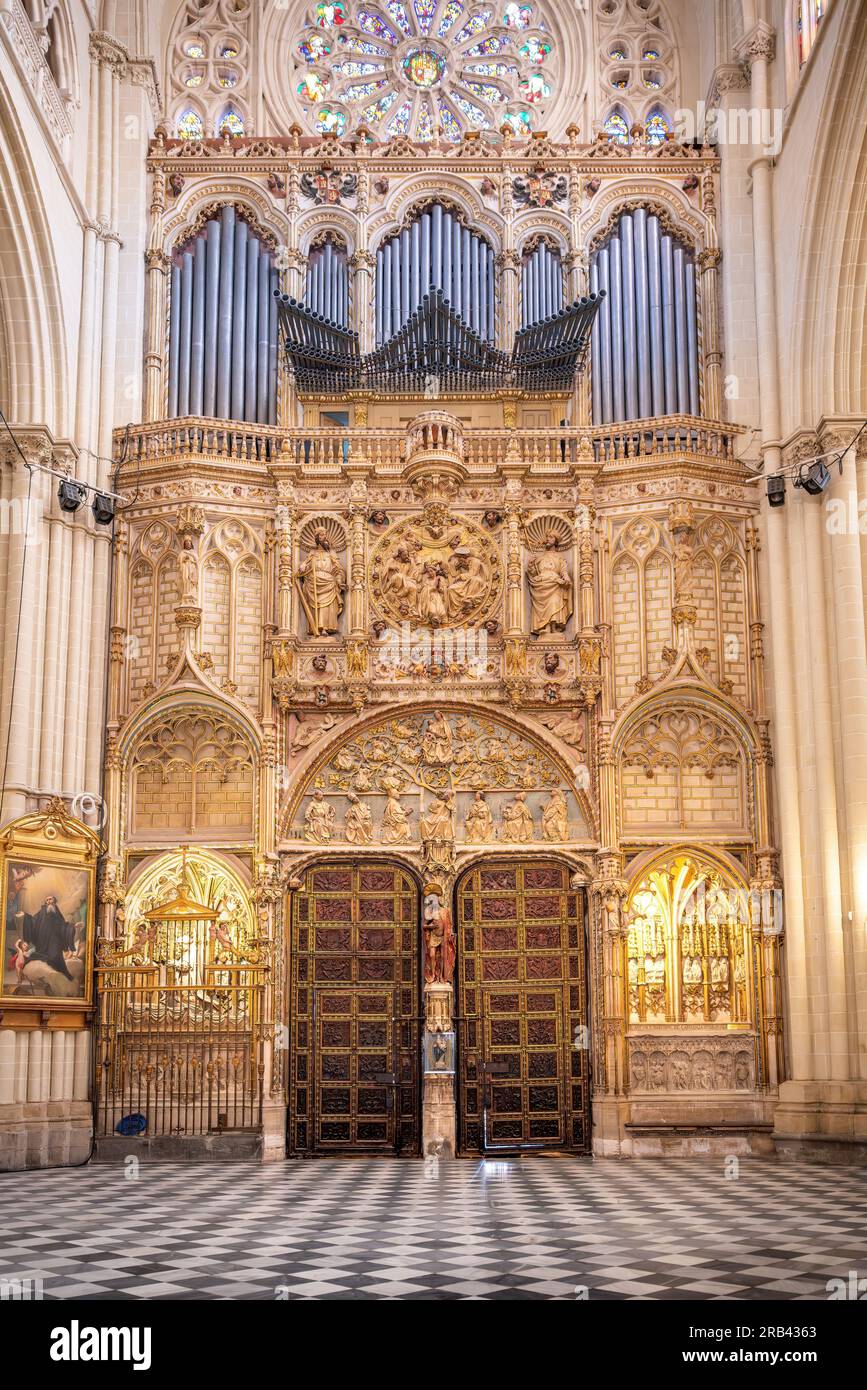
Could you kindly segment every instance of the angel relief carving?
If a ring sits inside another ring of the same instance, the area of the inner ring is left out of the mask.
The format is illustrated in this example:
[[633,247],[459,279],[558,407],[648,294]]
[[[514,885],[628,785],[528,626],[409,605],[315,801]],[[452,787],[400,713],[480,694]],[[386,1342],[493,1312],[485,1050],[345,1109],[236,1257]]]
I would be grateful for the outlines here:
[[376,544],[371,557],[370,576],[372,599],[381,612],[398,624],[408,622],[432,629],[478,622],[490,614],[499,599],[502,587],[502,565],[496,543],[473,523],[455,517],[445,521],[433,517],[426,521],[411,519],[392,526]]

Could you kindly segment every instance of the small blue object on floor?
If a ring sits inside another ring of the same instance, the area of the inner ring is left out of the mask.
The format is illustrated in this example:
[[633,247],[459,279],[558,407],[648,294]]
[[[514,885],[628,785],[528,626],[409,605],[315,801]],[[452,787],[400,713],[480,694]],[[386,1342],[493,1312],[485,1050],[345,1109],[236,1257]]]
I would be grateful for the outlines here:
[[133,1113],[125,1116],[120,1120],[116,1126],[116,1132],[125,1137],[135,1136],[143,1134],[147,1127],[147,1121],[146,1116],[140,1113]]

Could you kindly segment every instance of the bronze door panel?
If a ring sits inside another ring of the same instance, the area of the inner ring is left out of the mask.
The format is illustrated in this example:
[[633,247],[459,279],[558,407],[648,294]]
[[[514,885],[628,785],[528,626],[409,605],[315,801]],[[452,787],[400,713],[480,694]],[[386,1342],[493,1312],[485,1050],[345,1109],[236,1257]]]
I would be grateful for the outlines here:
[[408,873],[388,863],[329,863],[311,866],[293,902],[291,966],[290,1151],[299,1154],[360,1151],[417,1152],[419,1144],[419,1025],[418,892]]
[[582,898],[570,888],[568,868],[550,861],[494,861],[470,871],[459,883],[457,894],[458,946],[458,1013],[460,1018],[459,1115],[462,1151],[477,1153],[501,1149],[564,1148],[586,1152],[590,1137],[589,1055],[586,1045],[586,994]]

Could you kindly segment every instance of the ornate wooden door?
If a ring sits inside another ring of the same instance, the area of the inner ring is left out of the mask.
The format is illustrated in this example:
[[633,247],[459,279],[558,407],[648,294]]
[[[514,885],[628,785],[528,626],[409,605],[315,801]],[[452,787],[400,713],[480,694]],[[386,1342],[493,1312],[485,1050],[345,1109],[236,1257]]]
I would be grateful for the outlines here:
[[297,1154],[373,1151],[416,1153],[419,1146],[419,1024],[418,892],[408,873],[388,863],[323,863],[307,869],[303,886],[294,897],[291,946],[290,1151]]
[[569,887],[569,870],[555,862],[496,861],[472,870],[460,880],[457,892],[457,973],[460,1028],[459,1089],[460,1146],[464,1152],[546,1148],[590,1149],[590,1085],[586,1022],[586,987],[582,897]]

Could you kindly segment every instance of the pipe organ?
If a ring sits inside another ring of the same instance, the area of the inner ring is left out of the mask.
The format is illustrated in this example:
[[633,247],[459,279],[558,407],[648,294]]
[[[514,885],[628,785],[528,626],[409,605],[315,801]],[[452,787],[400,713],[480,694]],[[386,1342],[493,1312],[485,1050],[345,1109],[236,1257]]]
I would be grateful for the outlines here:
[[170,292],[168,414],[172,417],[199,416],[277,424],[277,312],[273,291],[279,287],[271,250],[236,212],[235,206],[226,205],[173,257]]
[[521,329],[527,328],[559,312],[563,306],[563,273],[559,251],[551,247],[545,241],[541,241],[524,257],[521,274]]
[[349,270],[346,248],[329,233],[319,243],[311,248],[308,259],[305,295],[306,306],[314,313],[344,329],[349,327]]
[[378,348],[401,329],[432,287],[440,290],[454,312],[484,340],[493,341],[495,333],[495,285],[493,249],[484,238],[463,224],[455,213],[436,202],[422,212],[408,225],[378,248],[376,258],[375,339]]
[[696,273],[692,248],[666,230],[657,215],[642,207],[623,212],[609,238],[591,255],[590,292],[606,291],[592,343],[592,379],[593,423],[600,424],[674,414],[700,414]]

